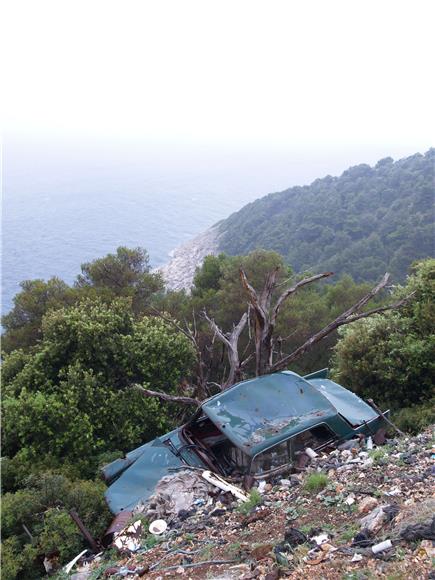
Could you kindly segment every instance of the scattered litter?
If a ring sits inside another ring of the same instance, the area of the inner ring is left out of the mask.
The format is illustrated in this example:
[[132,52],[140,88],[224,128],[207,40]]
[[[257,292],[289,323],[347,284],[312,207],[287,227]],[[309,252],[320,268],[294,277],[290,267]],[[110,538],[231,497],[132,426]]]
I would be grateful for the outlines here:
[[373,554],[377,554],[381,552],[385,551],[391,548],[393,544],[392,544],[391,540],[387,540],[372,546],[371,550]]
[[149,526],[149,532],[155,535],[159,535],[164,533],[168,527],[166,521],[161,519],[157,519],[159,520],[154,520]]
[[435,558],[435,547],[433,546],[433,542],[429,540],[423,540],[420,545],[419,550],[423,550],[429,558]]
[[367,439],[367,441],[366,446],[368,450],[372,450],[373,448],[373,440],[371,436],[370,435]]
[[285,531],[284,541],[292,547],[305,543],[307,540],[307,536],[302,532],[296,528],[291,528]]
[[261,480],[258,485],[258,489],[259,493],[263,494],[265,491],[267,483],[265,480]]
[[401,531],[400,536],[403,540],[412,541],[424,539],[435,541],[435,517],[434,515],[431,522],[426,524],[422,523],[415,524],[413,525],[409,525]]
[[201,474],[204,479],[213,485],[226,492],[230,492],[237,498],[242,501],[248,501],[248,496],[239,488],[231,484],[226,481],[221,477],[205,469]]
[[352,546],[363,548],[369,547],[369,546],[373,545],[374,542],[370,539],[370,535],[368,531],[366,530],[362,530],[354,536],[352,544]]
[[[213,577],[220,580],[227,580],[231,578],[277,580],[279,566],[282,574],[291,575],[295,569],[301,578],[344,577],[363,574],[365,569],[386,577],[392,576],[399,571],[405,577],[430,578],[431,558],[435,558],[435,548],[432,540],[435,536],[435,500],[431,499],[432,436],[429,430],[420,436],[389,440],[388,453],[383,454],[383,465],[368,455],[365,438],[353,439],[345,449],[324,448],[321,452],[311,443],[317,454],[304,473],[287,472],[284,479],[281,471],[265,480],[263,474],[254,483],[262,496],[262,504],[246,515],[238,509],[239,495],[248,496],[233,483],[242,479],[239,473],[233,473],[230,481],[208,471],[210,481],[203,477],[202,470],[176,470],[175,475],[188,471],[205,491],[193,494],[184,508],[176,512],[178,498],[161,488],[162,501],[158,505],[170,510],[170,515],[152,519],[163,519],[168,528],[164,540],[152,547],[142,539],[142,548],[133,554],[126,548],[112,571],[113,576],[130,578],[146,576],[150,572],[159,572],[161,580],[167,576],[185,578],[197,568],[195,577]],[[308,473],[327,472],[328,482],[324,490],[316,494],[305,494],[299,486],[305,482]],[[85,579],[98,568],[91,557],[81,559],[86,563],[76,569]],[[171,476],[167,490],[178,480]],[[275,540],[284,527],[285,532],[277,544]],[[120,517],[116,524],[117,536],[122,522]],[[184,481],[186,493],[192,493]],[[122,527],[127,528],[131,515]]]
[[54,555],[50,557],[46,556],[44,558],[43,563],[45,570],[48,575],[52,575],[60,566],[59,565],[59,559],[57,555]]
[[308,456],[310,459],[314,459],[319,456],[318,455],[312,448],[308,447],[306,449],[305,447],[305,452]]
[[75,565],[88,551],[89,550],[85,549],[79,554],[75,557],[67,564],[64,567],[64,573],[69,574]]
[[384,493],[385,496],[399,496],[401,493],[401,491],[399,487],[394,487],[389,491]]
[[134,512],[144,512],[149,519],[162,519],[169,520],[177,515],[182,510],[189,511],[195,505],[206,505],[213,488],[205,482],[200,472],[192,470],[182,470],[177,472],[163,477],[157,484],[153,495],[144,503],[137,506]]
[[141,520],[134,521],[134,523],[127,527],[118,534],[115,534],[114,539],[114,544],[121,553],[127,551],[131,552],[135,552],[140,549],[141,543],[140,539],[143,533],[143,525]]
[[323,533],[316,536],[313,536],[310,540],[315,542],[316,544],[320,546],[322,544],[328,541],[329,537],[327,534],[326,534]]

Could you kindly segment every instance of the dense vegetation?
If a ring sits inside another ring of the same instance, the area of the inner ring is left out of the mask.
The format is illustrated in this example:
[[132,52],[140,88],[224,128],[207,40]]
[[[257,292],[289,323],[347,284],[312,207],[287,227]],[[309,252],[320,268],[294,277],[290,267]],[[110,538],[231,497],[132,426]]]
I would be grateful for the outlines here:
[[374,281],[386,271],[391,272],[395,280],[404,280],[409,267],[414,260],[432,256],[434,251],[433,220],[435,149],[431,148],[425,155],[418,154],[395,162],[390,158],[381,159],[374,168],[364,164],[349,168],[339,177],[327,177],[315,180],[310,186],[296,187],[269,195],[249,204],[219,224],[221,232],[220,249],[228,254],[245,254],[257,248],[269,249],[280,253],[296,272],[332,270],[338,274],[349,274],[357,281]]
[[408,279],[406,286],[397,288],[395,294],[399,296],[414,294],[413,298],[404,308],[360,321],[339,331],[340,339],[334,349],[333,372],[337,380],[362,396],[375,398],[378,403],[395,411],[395,417],[404,429],[417,432],[426,425],[435,421],[435,393],[433,379],[435,375],[435,336],[434,332],[435,276],[435,259],[430,259],[416,265],[412,274]]
[[[3,456],[2,578],[6,580],[40,578],[44,573],[42,562],[47,555],[63,564],[86,546],[68,513],[73,508],[98,538],[111,519],[103,498],[104,486],[99,479],[99,466],[178,424],[187,409],[144,396],[132,387],[136,383],[159,392],[203,398],[214,393],[226,370],[225,350],[202,313],[205,309],[223,331],[229,331],[246,310],[246,296],[240,284],[238,269],[242,266],[254,287],[261,290],[268,272],[279,267],[277,294],[298,279],[277,252],[259,250],[245,256],[209,256],[196,274],[192,294],[165,291],[160,277],[150,272],[147,253],[141,249],[118,248],[117,252],[85,265],[72,287],[57,279],[25,281],[10,313],[3,318],[3,397],[2,402]],[[369,284],[356,282],[348,275],[333,282],[305,286],[282,306],[276,330],[279,337],[277,347],[288,353],[367,292]],[[404,361],[408,360],[416,337],[421,339],[415,348],[413,394],[406,390],[406,374],[401,378],[398,405],[428,402],[419,393],[423,385],[429,385],[428,347],[425,342],[429,323],[429,282],[433,282],[433,261],[418,266],[414,277],[409,281],[410,289],[417,289],[416,299],[401,315],[381,316],[378,320],[401,320],[397,331],[410,339],[401,341]],[[293,370],[303,373],[327,366],[338,334],[332,334],[291,366]],[[367,349],[357,340],[358,350],[336,348],[337,374],[353,366],[352,356],[369,355],[377,350],[370,334],[366,332]],[[253,347],[247,326],[240,339],[240,350],[248,354]],[[370,392],[380,402],[389,379],[394,380],[395,364],[392,375],[378,384],[379,393]],[[389,343],[379,351],[385,359],[385,368],[390,367]],[[255,367],[247,364],[243,376],[252,376]],[[354,386],[348,373],[342,380]],[[367,365],[359,373],[362,382]]]

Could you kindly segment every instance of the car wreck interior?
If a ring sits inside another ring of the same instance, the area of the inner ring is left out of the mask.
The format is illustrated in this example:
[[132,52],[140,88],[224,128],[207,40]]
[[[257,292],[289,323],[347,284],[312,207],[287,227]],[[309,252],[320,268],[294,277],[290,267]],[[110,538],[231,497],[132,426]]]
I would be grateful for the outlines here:
[[291,467],[307,447],[315,451],[326,447],[334,442],[337,438],[326,424],[320,424],[295,435],[259,453],[253,459],[231,442],[216,426],[208,417],[202,416],[184,426],[182,433],[188,447],[196,452],[199,456],[209,467],[225,476],[241,476],[249,474],[253,476],[262,478],[286,467]]

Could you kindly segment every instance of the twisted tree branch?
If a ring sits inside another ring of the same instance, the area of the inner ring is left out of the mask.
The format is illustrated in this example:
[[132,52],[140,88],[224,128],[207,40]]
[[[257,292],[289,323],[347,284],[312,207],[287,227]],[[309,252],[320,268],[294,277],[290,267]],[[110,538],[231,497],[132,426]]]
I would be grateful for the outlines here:
[[189,397],[171,395],[166,393],[147,389],[138,384],[135,384],[130,387],[141,392],[144,396],[149,397],[154,397],[158,398],[163,401],[179,403],[187,405],[191,405],[200,406],[202,401]]

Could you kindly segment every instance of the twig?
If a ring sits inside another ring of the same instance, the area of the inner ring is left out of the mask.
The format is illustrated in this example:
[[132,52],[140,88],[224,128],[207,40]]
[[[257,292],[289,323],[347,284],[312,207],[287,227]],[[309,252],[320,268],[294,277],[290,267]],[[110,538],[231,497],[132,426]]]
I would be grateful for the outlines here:
[[385,422],[398,432],[400,436],[405,436],[405,433],[404,433],[387,417],[375,403],[372,398],[367,400],[367,401],[370,406],[378,413],[381,418],[385,420]]

